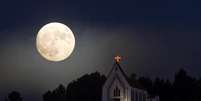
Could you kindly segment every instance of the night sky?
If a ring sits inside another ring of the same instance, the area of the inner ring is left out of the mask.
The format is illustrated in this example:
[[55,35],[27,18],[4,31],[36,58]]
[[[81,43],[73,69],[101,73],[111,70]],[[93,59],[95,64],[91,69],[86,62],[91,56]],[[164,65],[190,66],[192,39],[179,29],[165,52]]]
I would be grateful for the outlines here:
[[[27,0],[24,2],[17,0],[6,0],[0,2],[0,88],[0,100],[3,100],[4,98],[10,91],[15,90],[20,91],[25,101],[42,101],[42,94],[48,90],[51,90],[55,88],[60,84],[66,85],[70,82],[87,73],[91,73],[97,71],[103,74],[107,74],[112,67],[114,62],[113,58],[116,54],[122,56],[121,66],[128,74],[135,73],[141,76],[145,76],[167,78],[172,80],[175,72],[180,68],[184,68],[191,75],[197,77],[201,77],[201,7],[201,1],[197,0],[120,0],[74,0],[70,1],[66,0],[61,1],[57,0],[53,1],[41,0]],[[36,37],[37,33],[41,27],[50,22],[58,22],[63,23],[70,27],[74,34],[76,39],[76,43],[74,51],[70,57],[66,60],[61,62],[50,62],[41,57],[36,48]]]

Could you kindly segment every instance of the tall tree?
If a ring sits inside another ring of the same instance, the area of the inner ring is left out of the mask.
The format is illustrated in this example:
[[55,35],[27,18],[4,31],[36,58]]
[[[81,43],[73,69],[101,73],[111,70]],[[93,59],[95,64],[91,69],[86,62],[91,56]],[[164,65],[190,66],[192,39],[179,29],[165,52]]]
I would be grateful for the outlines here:
[[51,91],[47,91],[44,95],[43,93],[43,101],[53,101],[52,92]]
[[175,79],[173,84],[174,90],[174,100],[177,101],[192,101],[193,94],[192,96],[193,92],[194,94],[193,90],[195,85],[196,87],[195,82],[196,80],[189,76],[185,70],[181,69],[180,68],[179,73],[178,71],[175,75]]
[[9,94],[8,95],[8,100],[11,101],[23,101],[23,100],[19,92],[15,91],[13,91]]
[[151,79],[147,77],[139,77],[138,81],[139,83],[140,84],[141,84],[143,89],[144,89],[150,93],[153,93],[153,83]]

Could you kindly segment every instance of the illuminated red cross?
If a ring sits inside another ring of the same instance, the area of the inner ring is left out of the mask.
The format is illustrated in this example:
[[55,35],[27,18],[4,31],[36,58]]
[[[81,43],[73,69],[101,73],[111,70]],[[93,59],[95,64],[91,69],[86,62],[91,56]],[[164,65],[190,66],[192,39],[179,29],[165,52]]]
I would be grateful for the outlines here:
[[119,63],[121,59],[121,57],[119,56],[115,56],[114,58],[117,63]]

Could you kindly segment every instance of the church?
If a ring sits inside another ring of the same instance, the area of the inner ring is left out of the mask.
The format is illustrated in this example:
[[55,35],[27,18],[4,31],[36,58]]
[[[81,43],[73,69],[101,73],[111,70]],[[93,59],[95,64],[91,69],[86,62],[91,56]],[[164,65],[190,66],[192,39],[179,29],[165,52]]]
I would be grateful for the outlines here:
[[112,68],[107,77],[107,79],[104,85],[103,84],[102,93],[102,101],[159,101],[159,96],[154,96],[154,97],[149,95],[147,91],[131,86],[131,84],[130,84],[127,76],[121,67],[120,64],[121,57],[120,56],[116,56],[115,58],[115,62]]

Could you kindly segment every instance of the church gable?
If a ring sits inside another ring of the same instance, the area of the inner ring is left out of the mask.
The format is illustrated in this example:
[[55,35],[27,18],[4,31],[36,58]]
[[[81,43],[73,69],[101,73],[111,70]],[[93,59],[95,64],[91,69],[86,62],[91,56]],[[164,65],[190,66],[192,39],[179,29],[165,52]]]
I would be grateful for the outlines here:
[[114,82],[114,81],[118,81],[121,85],[126,87],[130,87],[129,83],[127,79],[128,79],[124,72],[121,68],[118,62],[115,62],[112,69],[109,74],[106,81],[104,86],[108,86],[108,87],[112,85]]
[[115,79],[112,83],[108,90],[109,94],[109,97],[115,99],[117,98],[121,98],[122,94],[123,96],[125,91],[124,88],[125,90],[125,85],[124,85],[117,79]]
[[119,60],[114,59],[116,60],[111,71],[110,72],[105,83],[103,87],[103,96],[104,96],[102,100],[103,101],[128,101],[130,100],[126,100],[124,99],[128,99],[128,93],[131,88],[131,87],[128,82],[127,79],[127,77],[119,64]]

